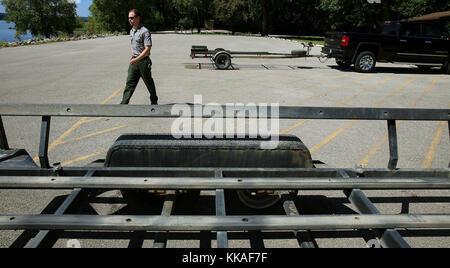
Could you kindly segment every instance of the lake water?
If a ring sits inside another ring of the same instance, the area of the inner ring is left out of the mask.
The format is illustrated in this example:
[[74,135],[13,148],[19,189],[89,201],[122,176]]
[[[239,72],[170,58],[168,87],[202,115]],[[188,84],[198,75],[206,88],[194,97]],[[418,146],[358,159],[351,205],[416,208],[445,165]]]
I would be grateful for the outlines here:
[[[14,23],[7,23],[6,21],[2,20],[0,20],[0,42],[8,42],[19,41],[19,40],[15,38],[15,30],[9,28],[14,28]],[[33,38],[31,34],[20,36],[21,40],[27,40]]]

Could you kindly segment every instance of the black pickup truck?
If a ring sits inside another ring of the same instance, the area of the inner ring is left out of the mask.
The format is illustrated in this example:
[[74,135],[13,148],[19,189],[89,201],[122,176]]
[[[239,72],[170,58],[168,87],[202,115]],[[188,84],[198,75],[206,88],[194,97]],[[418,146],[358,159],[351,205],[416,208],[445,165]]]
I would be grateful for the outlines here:
[[324,46],[322,52],[330,57],[335,58],[337,65],[344,67],[349,67],[354,64],[356,72],[373,72],[377,62],[405,63],[415,65],[422,69],[426,69],[435,66],[442,67],[443,72],[450,73],[450,66],[449,62],[450,48],[449,32],[444,25],[428,22],[384,22],[380,28],[380,32],[375,34],[368,33],[346,32],[327,32]]

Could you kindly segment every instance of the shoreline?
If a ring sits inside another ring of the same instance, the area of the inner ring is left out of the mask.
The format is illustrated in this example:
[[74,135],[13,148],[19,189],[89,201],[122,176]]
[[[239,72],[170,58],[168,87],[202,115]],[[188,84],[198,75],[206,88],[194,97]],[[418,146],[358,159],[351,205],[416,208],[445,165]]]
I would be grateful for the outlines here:
[[83,35],[75,37],[60,37],[56,38],[34,39],[29,39],[21,41],[16,41],[10,42],[0,41],[0,49],[10,47],[17,47],[34,45],[38,45],[50,43],[64,42],[73,41],[87,40],[92,39],[104,38],[123,35],[124,34],[95,34],[91,35]]

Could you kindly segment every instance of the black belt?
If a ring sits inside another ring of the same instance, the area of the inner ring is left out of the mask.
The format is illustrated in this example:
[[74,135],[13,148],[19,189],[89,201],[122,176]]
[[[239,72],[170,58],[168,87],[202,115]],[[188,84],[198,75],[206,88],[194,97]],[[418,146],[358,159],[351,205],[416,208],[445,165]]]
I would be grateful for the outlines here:
[[[146,57],[141,60],[150,60],[150,57]],[[139,56],[133,56],[132,60],[133,59],[134,59],[138,57]]]

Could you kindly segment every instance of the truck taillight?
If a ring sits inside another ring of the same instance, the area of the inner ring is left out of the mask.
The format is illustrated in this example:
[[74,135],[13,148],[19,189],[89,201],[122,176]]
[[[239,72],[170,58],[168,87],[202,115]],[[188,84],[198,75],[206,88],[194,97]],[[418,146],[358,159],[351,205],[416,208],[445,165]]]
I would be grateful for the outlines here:
[[343,37],[342,35],[341,46],[345,46],[344,47],[349,45],[349,37],[344,35]]

